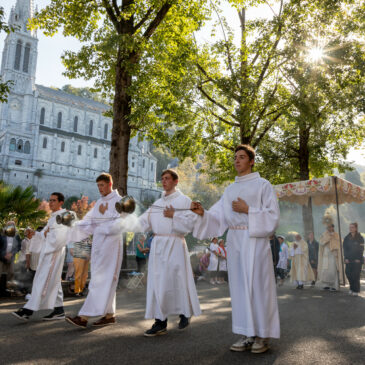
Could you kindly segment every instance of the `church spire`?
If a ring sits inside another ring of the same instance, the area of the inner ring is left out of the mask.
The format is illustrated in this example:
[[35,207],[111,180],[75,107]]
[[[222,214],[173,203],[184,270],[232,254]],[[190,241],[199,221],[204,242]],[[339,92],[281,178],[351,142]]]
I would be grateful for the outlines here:
[[33,0],[17,0],[16,4],[11,10],[9,18],[9,25],[18,27],[17,31],[21,32],[26,33],[32,36],[35,36],[35,31],[31,29],[31,31],[27,29],[28,20],[33,17],[34,13],[34,7]]

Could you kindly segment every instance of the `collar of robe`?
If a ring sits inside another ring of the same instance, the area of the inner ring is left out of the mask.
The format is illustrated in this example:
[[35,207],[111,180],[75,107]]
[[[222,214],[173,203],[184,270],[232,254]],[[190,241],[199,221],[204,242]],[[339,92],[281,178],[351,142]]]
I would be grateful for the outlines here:
[[102,201],[108,201],[115,197],[116,197],[117,193],[117,190],[112,190],[112,192],[105,196],[103,196],[101,197]]
[[258,172],[254,172],[243,176],[237,176],[235,177],[235,181],[236,183],[249,181],[255,179],[260,178],[260,174]]
[[67,210],[63,208],[64,209],[61,209],[51,213],[52,218],[53,216],[57,216],[57,215],[61,214]]
[[181,191],[179,189],[175,189],[177,190],[173,193],[166,196],[166,192],[163,192],[162,197],[163,200],[171,200],[179,196],[180,194],[181,196]]

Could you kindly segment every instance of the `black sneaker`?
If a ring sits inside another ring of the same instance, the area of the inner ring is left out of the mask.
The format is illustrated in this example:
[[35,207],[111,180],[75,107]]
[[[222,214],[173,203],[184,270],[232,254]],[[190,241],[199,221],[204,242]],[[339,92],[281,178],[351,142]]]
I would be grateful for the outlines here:
[[46,316],[41,319],[45,321],[60,320],[64,320],[65,318],[65,313],[63,312],[59,312],[53,311],[53,312]]
[[178,328],[181,330],[186,328],[189,324],[189,318],[185,317],[187,316],[181,315],[180,316],[180,321],[178,325]]
[[147,330],[144,334],[144,336],[148,337],[152,337],[160,335],[163,335],[167,333],[167,319],[163,321],[156,319],[154,324],[152,325],[151,329]]
[[22,308],[16,311],[11,313],[14,316],[18,319],[26,322],[29,321],[30,316],[27,314],[26,314],[24,309]]

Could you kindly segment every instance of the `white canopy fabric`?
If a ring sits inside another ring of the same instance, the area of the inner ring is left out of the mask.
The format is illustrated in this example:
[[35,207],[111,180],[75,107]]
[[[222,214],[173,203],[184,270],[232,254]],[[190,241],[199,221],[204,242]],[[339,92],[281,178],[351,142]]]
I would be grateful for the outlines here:
[[287,201],[304,205],[308,205],[308,198],[312,197],[312,203],[316,205],[323,205],[336,204],[336,186],[337,184],[338,204],[349,203],[365,203],[365,188],[359,186],[341,178],[334,176],[329,177],[289,183],[274,186],[278,199],[283,201]]

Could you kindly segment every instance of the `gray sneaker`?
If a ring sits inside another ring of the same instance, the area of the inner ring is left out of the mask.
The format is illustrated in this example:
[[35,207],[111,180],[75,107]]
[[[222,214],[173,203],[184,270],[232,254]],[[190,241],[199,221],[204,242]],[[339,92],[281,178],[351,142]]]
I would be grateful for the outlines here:
[[254,338],[245,336],[244,336],[240,339],[230,347],[231,352],[232,351],[241,352],[248,350],[251,350],[252,346],[254,343]]

